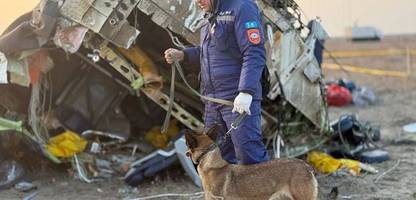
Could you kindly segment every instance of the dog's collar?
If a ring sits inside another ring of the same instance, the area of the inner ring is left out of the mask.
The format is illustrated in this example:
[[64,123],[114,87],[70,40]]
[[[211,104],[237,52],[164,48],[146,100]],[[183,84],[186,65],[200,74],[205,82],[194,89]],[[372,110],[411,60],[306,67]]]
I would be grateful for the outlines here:
[[203,159],[206,154],[213,150],[217,147],[216,143],[212,143],[208,148],[204,149],[204,150],[200,156],[196,159],[196,164],[199,164],[202,159]]

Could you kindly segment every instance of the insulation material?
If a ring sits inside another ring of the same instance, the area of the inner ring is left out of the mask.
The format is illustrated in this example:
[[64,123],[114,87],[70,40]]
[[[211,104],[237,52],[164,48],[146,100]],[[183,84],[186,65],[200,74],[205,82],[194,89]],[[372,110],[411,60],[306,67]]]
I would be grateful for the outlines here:
[[30,77],[28,65],[25,59],[21,60],[13,59],[8,59],[8,67],[7,67],[10,74],[10,82],[13,83],[20,85],[24,87],[29,87],[31,82]]
[[45,50],[40,50],[30,55],[26,58],[29,67],[29,71],[31,83],[32,85],[36,85],[38,83],[41,73],[45,73],[52,69],[53,65],[54,65],[52,60],[49,56],[48,52]]
[[146,87],[148,87],[159,90],[163,87],[163,82],[162,78],[159,74],[156,66],[151,59],[142,49],[137,46],[134,47],[127,50],[126,49],[118,48],[118,49],[127,59],[131,60],[133,64],[135,64],[142,75],[143,75],[145,88]]
[[30,100],[28,114],[28,121],[31,128],[34,133],[40,141],[45,141],[49,138],[49,134],[47,129],[42,120],[43,116],[47,115],[49,112],[50,105],[45,103],[46,99],[49,99],[52,93],[48,94],[47,92],[47,88],[50,88],[51,84],[49,80],[51,80],[45,75],[41,75],[39,79],[38,84],[33,85]]
[[340,170],[343,169],[347,169],[350,175],[356,176],[360,175],[361,168],[360,167],[360,162],[355,160],[345,159],[337,159],[325,153],[313,151],[313,152],[308,153],[307,157],[307,161],[316,169],[320,172],[322,173],[329,174],[335,173]]
[[145,136],[145,140],[154,146],[162,149],[167,147],[170,141],[176,137],[179,133],[179,127],[177,126],[177,122],[176,120],[172,120],[166,133],[165,134],[161,133],[161,127],[156,126],[147,132]]
[[54,37],[54,43],[58,46],[62,48],[63,50],[72,54],[78,51],[86,34],[88,30],[87,28],[80,26],[73,26],[71,27],[64,28],[62,29],[58,29]]
[[65,132],[49,139],[47,147],[48,152],[55,156],[60,157],[68,158],[73,156],[78,153],[82,152],[85,148],[87,144],[87,141],[80,137],[75,133],[68,131]]

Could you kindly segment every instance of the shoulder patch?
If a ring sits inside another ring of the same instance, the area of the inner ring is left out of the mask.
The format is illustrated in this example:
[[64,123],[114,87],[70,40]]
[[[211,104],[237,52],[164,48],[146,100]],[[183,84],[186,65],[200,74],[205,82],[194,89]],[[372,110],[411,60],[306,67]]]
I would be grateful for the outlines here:
[[250,21],[245,23],[245,28],[248,29],[255,29],[259,28],[258,23],[255,21]]
[[261,41],[260,33],[259,29],[255,28],[257,29],[251,29],[247,30],[247,33],[248,39],[252,44],[256,45],[260,43]]

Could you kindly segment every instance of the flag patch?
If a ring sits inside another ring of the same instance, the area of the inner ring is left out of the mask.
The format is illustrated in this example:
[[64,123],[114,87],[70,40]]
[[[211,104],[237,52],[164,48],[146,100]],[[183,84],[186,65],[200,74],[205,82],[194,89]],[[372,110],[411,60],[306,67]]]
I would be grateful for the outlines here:
[[259,29],[251,29],[247,30],[247,33],[248,39],[251,43],[256,45],[260,43],[261,41],[260,33]]
[[248,29],[254,29],[258,28],[258,23],[255,21],[250,21],[245,23],[245,28]]

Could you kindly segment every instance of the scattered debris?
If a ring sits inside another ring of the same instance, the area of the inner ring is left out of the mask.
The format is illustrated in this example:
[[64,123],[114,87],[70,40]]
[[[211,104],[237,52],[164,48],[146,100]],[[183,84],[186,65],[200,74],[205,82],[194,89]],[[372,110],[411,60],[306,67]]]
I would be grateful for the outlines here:
[[354,89],[352,93],[352,100],[353,104],[358,106],[363,107],[370,105],[374,105],[376,102],[376,97],[374,93],[370,88],[366,87],[361,87]]
[[70,131],[67,131],[61,134],[50,138],[47,146],[47,150],[52,154],[57,157],[69,158],[74,156],[76,154],[82,152],[85,148],[87,144],[87,141],[78,136],[79,135]]
[[170,151],[158,150],[143,158],[131,164],[129,170],[126,174],[124,179],[126,183],[133,187],[137,186],[137,185],[147,177],[151,177],[155,175],[159,171],[168,167],[173,163],[177,161],[178,157],[176,155],[176,150],[174,149]]
[[37,191],[29,195],[24,197],[22,200],[32,200],[38,195],[39,191]]
[[380,129],[372,125],[368,122],[363,122],[359,121],[357,116],[353,115],[343,115],[336,121],[331,125],[335,133],[339,138],[344,145],[347,143],[351,144],[355,146],[365,143],[372,143],[380,141],[381,135]]
[[128,185],[127,185],[123,187],[118,189],[118,195],[122,197],[127,197],[132,195],[130,194],[135,194],[139,193],[139,191],[137,187],[132,187]]
[[37,186],[30,182],[24,181],[18,183],[13,187],[17,190],[23,192],[28,192],[32,190],[37,189]]
[[336,159],[329,155],[325,153],[314,151],[308,153],[307,157],[307,161],[316,169],[321,173],[330,174],[343,174],[343,171],[346,171],[349,175],[356,176],[360,176],[362,170],[372,173],[378,173],[378,171],[372,167],[368,165],[355,160],[347,159]]
[[179,128],[176,123],[178,122],[176,120],[172,120],[170,123],[168,130],[164,133],[161,132],[161,127],[158,126],[154,127],[148,131],[145,135],[145,140],[154,146],[160,149],[163,149],[167,147],[170,141],[174,140],[175,137],[176,139],[179,132]]
[[339,79],[337,84],[342,87],[346,88],[351,92],[353,92],[356,88],[357,90],[357,87],[355,83],[356,82],[350,81],[352,80],[343,79]]
[[327,97],[328,105],[331,106],[335,106],[340,107],[348,105],[352,102],[352,98],[351,93],[348,89],[343,87],[336,84],[329,84],[327,88]]
[[19,179],[23,177],[24,173],[24,170],[22,166],[15,161],[13,160],[5,160],[0,162],[0,189],[6,189],[13,186]]
[[403,130],[408,133],[416,133],[416,123],[411,123],[413,124],[410,124],[403,126]]
[[358,155],[360,161],[367,163],[378,163],[386,161],[390,159],[389,153],[386,151],[375,149],[376,150],[371,150],[360,152]]

